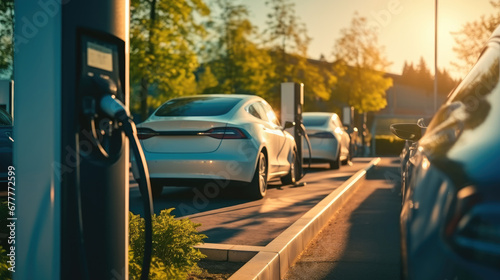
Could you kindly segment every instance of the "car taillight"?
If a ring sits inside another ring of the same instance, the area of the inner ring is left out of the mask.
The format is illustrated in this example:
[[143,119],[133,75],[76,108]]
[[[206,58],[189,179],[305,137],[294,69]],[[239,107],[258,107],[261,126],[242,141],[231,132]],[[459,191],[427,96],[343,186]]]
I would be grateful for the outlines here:
[[137,131],[137,135],[139,139],[144,140],[152,137],[160,135],[159,134],[159,133],[149,128],[138,128]]
[[451,219],[445,231],[450,238],[452,244],[464,258],[472,259],[484,264],[496,266],[500,265],[500,200],[496,197],[483,197],[479,198],[476,188],[469,186],[457,192],[457,201],[455,210],[459,213],[452,214],[456,217]]
[[320,132],[310,135],[309,136],[309,137],[320,138],[335,138],[334,134],[330,132]]
[[219,128],[213,128],[204,132],[198,134],[200,135],[207,136],[218,139],[246,139],[248,138],[245,132],[242,130],[238,128],[228,127],[226,128],[223,127]]

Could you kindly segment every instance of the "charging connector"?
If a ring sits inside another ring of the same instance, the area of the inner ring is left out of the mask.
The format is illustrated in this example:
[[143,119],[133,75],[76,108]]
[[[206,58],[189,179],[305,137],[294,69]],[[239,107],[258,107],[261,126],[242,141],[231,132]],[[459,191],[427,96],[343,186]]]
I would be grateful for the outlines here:
[[130,119],[130,113],[129,111],[122,102],[118,99],[116,99],[115,95],[106,95],[101,98],[100,102],[100,106],[103,111],[111,117],[121,122],[125,122],[128,119]]

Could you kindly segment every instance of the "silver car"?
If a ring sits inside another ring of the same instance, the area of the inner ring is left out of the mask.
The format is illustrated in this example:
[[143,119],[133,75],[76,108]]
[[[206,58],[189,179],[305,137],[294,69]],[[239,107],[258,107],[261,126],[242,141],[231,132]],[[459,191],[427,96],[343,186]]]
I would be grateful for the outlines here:
[[293,184],[296,180],[297,149],[294,139],[281,125],[270,105],[261,97],[250,95],[239,95],[217,94],[185,97],[170,100],[162,105],[144,122],[138,125],[138,134],[144,151],[150,174],[153,196],[156,197],[160,195],[164,186],[209,186],[213,188],[222,188],[235,183],[252,198],[263,198],[266,194],[268,180],[279,177],[284,184]]
[[[341,163],[346,164],[350,159],[350,136],[345,130],[337,114],[324,112],[305,112],[303,115],[303,123],[306,129],[306,132],[310,140],[311,146],[311,158],[312,162],[325,162],[329,163],[331,169],[339,169]],[[305,140],[302,151],[307,151],[308,148]],[[307,153],[304,152],[304,161],[307,162]]]

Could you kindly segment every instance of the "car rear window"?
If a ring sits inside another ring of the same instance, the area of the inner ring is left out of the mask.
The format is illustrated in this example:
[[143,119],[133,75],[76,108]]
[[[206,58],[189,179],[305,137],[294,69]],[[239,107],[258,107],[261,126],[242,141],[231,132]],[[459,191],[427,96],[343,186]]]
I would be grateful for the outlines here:
[[330,117],[326,116],[303,116],[303,124],[306,126],[322,126],[326,124],[330,119]]
[[189,98],[185,98],[173,99],[165,103],[155,113],[156,116],[215,116],[227,114],[241,99],[240,98],[224,97],[191,97]]

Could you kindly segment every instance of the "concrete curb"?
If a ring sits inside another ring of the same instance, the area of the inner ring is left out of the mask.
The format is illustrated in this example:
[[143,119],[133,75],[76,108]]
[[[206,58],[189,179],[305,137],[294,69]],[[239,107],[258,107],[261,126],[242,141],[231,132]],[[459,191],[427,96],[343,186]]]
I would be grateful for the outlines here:
[[[331,217],[342,205],[365,179],[367,171],[380,162],[381,158],[375,158],[365,168],[359,171],[311,209],[265,247],[251,246],[242,246],[245,247],[252,247],[259,250],[257,254],[253,257],[242,267],[228,279],[232,280],[261,279],[281,279],[286,273],[295,260],[302,252],[306,248],[309,243],[329,221]],[[243,254],[247,257],[256,252],[254,251]],[[200,246],[201,251],[206,254],[207,251]],[[227,257],[232,249],[227,248]],[[226,245],[235,247],[234,245]]]
[[204,259],[215,261],[240,262],[246,262],[253,258],[256,254],[264,250],[266,248],[263,246],[256,246],[238,245],[222,244],[208,243],[198,245],[194,247],[198,249],[207,257]]

